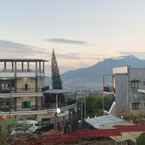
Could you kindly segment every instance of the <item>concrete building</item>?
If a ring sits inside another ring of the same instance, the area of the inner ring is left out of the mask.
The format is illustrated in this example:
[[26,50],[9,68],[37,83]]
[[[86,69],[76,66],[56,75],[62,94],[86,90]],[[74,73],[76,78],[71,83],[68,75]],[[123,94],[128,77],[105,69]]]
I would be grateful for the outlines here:
[[[52,93],[47,96],[46,97],[46,92],[49,88],[48,86],[44,86],[45,72],[45,63],[48,61],[41,59],[0,59],[0,116],[7,116],[9,115],[14,117],[19,120],[20,119],[32,119],[40,121],[41,120],[47,120],[51,118],[55,118],[58,110],[58,106],[60,110],[62,107],[64,112],[69,109],[69,105],[70,105],[70,108],[73,108],[72,104],[68,104],[64,103],[65,102],[60,102],[62,95],[59,98],[59,95],[54,96]],[[55,93],[55,91],[52,92]]]
[[140,111],[141,112],[145,112],[145,68],[134,68],[127,66],[120,66],[122,67],[117,67],[113,69],[113,86],[114,94],[116,102],[115,112],[119,113],[132,112],[136,112]]

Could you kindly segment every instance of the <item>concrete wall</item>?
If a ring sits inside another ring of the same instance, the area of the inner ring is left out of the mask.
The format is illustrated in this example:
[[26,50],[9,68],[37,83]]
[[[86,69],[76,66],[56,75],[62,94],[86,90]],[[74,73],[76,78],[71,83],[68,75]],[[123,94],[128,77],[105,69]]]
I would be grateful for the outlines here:
[[123,112],[128,110],[128,75],[124,75],[126,74],[122,75],[115,75],[113,79],[114,79],[115,91],[115,97],[117,110],[116,110],[119,114],[119,112]]
[[[28,84],[28,91],[35,91],[35,79],[29,78],[18,78],[17,81],[17,90],[18,92],[23,91],[27,91],[25,89],[25,84]],[[24,89],[25,90],[23,90],[23,89]]]
[[[139,103],[139,109],[137,110],[144,111],[145,111],[145,94],[138,92],[138,89],[142,89],[145,90],[145,69],[143,68],[128,68],[128,73],[126,74],[122,73],[118,74],[114,74],[113,83],[115,90],[115,94],[114,94],[116,98],[116,102],[117,112],[132,111],[136,111],[136,109],[134,110],[132,106],[133,103]],[[135,80],[137,80],[139,81],[138,85],[139,83],[138,87],[132,87],[131,82]]]
[[[25,84],[29,85],[28,86],[28,90],[26,91],[30,92],[35,92],[36,82],[35,78],[30,78],[24,77],[26,78],[17,78],[17,84],[16,82],[17,87],[17,91],[19,92],[24,91],[25,93],[26,89],[25,91]],[[38,79],[37,83],[38,91],[40,91],[42,87],[43,81],[43,79]]]
[[[129,71],[129,83],[130,81],[129,90],[129,105],[130,111],[135,111],[137,110],[133,110],[132,105],[132,103],[139,103],[139,110],[144,111],[145,111],[145,94],[141,93],[138,92],[138,89],[142,89],[145,90],[145,69],[141,68],[130,68]],[[138,80],[139,82],[139,87],[137,88],[132,88],[131,85],[131,81],[133,80]]]

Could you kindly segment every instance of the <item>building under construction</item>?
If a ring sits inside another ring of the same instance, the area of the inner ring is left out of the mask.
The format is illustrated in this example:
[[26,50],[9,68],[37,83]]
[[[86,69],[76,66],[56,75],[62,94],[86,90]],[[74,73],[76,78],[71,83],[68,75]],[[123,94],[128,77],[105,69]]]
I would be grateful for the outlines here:
[[50,92],[48,92],[49,87],[44,85],[44,81],[47,76],[46,77],[45,70],[45,64],[48,60],[38,59],[0,59],[0,115],[3,116],[8,116],[9,115],[14,117],[17,119],[34,119],[40,121],[40,120],[44,120],[56,118],[56,113],[60,113],[58,114],[63,117],[67,114],[69,114],[69,109],[75,108],[76,106],[75,101],[72,99],[71,101],[72,96],[69,100],[65,95],[64,96],[65,92],[59,92],[54,90]]

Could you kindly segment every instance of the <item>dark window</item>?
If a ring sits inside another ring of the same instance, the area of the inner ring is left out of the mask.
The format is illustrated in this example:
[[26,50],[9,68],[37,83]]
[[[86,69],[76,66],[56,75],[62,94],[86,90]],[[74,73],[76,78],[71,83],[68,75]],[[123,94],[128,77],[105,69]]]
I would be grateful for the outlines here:
[[134,110],[138,110],[139,108],[140,103],[132,103],[132,109]]
[[132,80],[131,83],[131,88],[137,88],[138,90],[139,86],[139,82],[141,81],[137,80]]
[[28,84],[25,84],[25,91],[29,90],[28,89]]
[[104,86],[104,92],[112,92],[112,88],[108,86]]

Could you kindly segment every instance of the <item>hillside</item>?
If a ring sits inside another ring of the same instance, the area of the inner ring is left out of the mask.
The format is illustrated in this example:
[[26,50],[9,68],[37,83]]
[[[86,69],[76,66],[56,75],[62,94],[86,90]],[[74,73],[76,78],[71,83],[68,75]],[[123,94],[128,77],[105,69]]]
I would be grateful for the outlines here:
[[106,59],[94,65],[87,68],[81,68],[73,71],[69,71],[63,74],[62,78],[63,78],[64,89],[65,88],[74,88],[76,89],[81,88],[96,89],[100,89],[102,85],[102,81],[103,75],[111,75],[112,71],[112,68],[115,67],[123,65],[129,65],[133,67],[145,67],[145,60],[143,60],[131,55],[132,56],[127,56],[116,59]]

